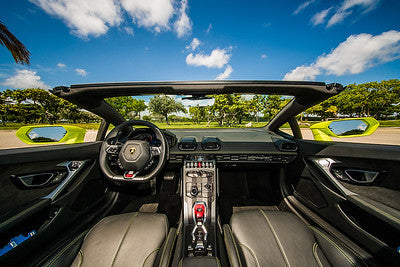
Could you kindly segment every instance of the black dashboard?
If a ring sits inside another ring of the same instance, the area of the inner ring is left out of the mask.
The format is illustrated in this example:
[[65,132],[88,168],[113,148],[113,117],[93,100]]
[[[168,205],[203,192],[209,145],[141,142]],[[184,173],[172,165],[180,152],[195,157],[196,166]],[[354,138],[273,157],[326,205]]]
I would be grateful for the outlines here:
[[[184,160],[189,160],[197,158],[215,159],[217,163],[221,163],[234,165],[243,164],[285,164],[294,160],[297,156],[297,144],[274,133],[261,128],[253,128],[249,129],[243,128],[235,128],[231,129],[178,129],[162,130],[169,146],[169,164],[182,164]],[[148,142],[153,146],[159,146],[161,142],[150,128],[136,128],[125,137],[128,140],[143,140]]]
[[176,144],[170,147],[169,163],[182,163],[184,159],[189,159],[200,155],[208,158],[213,157],[218,163],[243,164],[251,164],[255,163],[268,164],[282,164],[289,163],[297,157],[297,144],[274,133],[261,128],[253,128],[249,129],[243,128],[236,128],[232,129],[176,129],[165,131],[166,136],[175,136],[176,140]]

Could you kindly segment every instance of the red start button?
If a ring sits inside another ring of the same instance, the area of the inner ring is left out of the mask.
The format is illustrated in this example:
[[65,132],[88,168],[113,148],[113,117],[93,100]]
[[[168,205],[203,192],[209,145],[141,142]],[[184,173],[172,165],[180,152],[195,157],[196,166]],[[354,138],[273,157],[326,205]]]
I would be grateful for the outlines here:
[[204,219],[205,210],[206,208],[204,204],[195,204],[194,208],[193,206],[195,217],[196,220],[203,219]]

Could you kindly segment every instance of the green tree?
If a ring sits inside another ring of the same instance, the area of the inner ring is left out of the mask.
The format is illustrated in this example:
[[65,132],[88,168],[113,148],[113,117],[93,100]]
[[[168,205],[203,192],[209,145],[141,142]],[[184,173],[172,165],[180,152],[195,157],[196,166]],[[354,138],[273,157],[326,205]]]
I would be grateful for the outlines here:
[[344,91],[333,97],[306,111],[308,113],[317,114],[323,118],[334,116],[337,114],[360,117],[367,116],[372,116],[378,119],[384,119],[400,111],[400,81],[396,79],[386,81],[365,83],[361,84],[349,84]]
[[249,113],[254,117],[256,122],[259,122],[259,113],[263,111],[265,109],[267,97],[262,95],[254,95],[250,101],[249,100],[248,105]]
[[245,118],[248,114],[248,101],[244,99],[241,95],[237,94],[226,94],[222,95],[214,95],[212,96],[215,100],[209,111],[214,117],[220,126],[226,125],[231,126],[236,123],[242,123],[243,118]]
[[43,89],[37,88],[35,89],[29,89],[21,90],[25,92],[28,100],[29,99],[41,109],[42,113],[42,118],[46,120],[51,124],[56,123],[60,118],[65,107],[66,101],[59,98]]
[[157,114],[162,115],[165,119],[167,124],[169,125],[168,115],[172,113],[181,112],[186,113],[187,111],[183,105],[182,103],[176,101],[172,98],[169,96],[164,95],[162,96],[157,95],[150,99],[149,106],[150,111]]
[[146,110],[147,107],[144,100],[139,100],[134,98],[130,96],[121,96],[123,97],[118,97],[108,98],[106,101],[115,109],[125,118],[130,118],[130,119],[134,118],[138,116],[139,116],[140,119],[140,114],[141,112]]
[[287,98],[286,99],[284,98],[280,95],[268,95],[264,101],[264,107],[265,107],[263,111],[264,117],[268,120],[270,120],[291,100]]
[[209,110],[208,107],[196,106],[192,107],[189,107],[189,113],[194,123],[198,124],[202,121],[206,120],[209,116],[208,115]]

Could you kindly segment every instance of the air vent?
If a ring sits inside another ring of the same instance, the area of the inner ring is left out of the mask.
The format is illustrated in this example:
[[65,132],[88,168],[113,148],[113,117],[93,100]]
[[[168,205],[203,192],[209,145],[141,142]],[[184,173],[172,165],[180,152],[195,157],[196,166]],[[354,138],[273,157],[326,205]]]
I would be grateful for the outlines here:
[[295,142],[287,140],[279,139],[274,142],[274,143],[277,148],[281,151],[289,152],[293,152],[297,151],[298,147],[298,146]]
[[197,146],[197,142],[195,137],[186,137],[182,138],[179,144],[179,150],[184,151],[192,151],[196,150]]
[[203,150],[208,151],[215,151],[220,150],[221,146],[221,143],[219,139],[215,137],[205,137],[202,141],[201,145]]
[[297,156],[287,155],[277,155],[255,154],[251,155],[241,154],[236,154],[232,155],[226,154],[222,154],[224,155],[217,155],[215,156],[217,161],[220,162],[246,162],[251,163],[249,162],[256,163],[286,163],[291,161]]
[[179,163],[183,162],[183,155],[178,155],[170,154],[169,161],[172,162],[179,162]]

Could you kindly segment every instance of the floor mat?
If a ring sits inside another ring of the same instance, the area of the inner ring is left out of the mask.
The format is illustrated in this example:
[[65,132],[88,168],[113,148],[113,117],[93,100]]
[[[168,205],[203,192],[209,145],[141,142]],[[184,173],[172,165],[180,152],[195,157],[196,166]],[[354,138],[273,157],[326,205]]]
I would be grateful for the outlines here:
[[220,171],[220,196],[218,205],[221,222],[224,224],[228,224],[234,211],[233,209],[237,207],[251,207],[251,209],[259,207],[274,207],[273,210],[276,210],[276,206],[281,202],[281,198],[278,181],[278,175],[277,170],[248,170],[244,171],[240,170],[228,170]]
[[156,213],[158,208],[158,203],[146,203],[148,204],[144,204],[139,208],[139,212],[154,213]]
[[241,211],[252,210],[262,209],[264,210],[277,211],[279,210],[277,206],[241,206],[237,207],[233,206],[233,214]]
[[139,211],[141,207],[147,204],[157,203],[158,201],[158,196],[156,195],[148,195],[150,196],[142,197],[138,198],[133,200],[127,205],[123,211],[123,213],[131,212],[135,212]]

